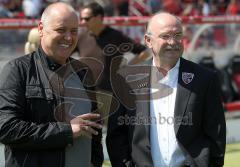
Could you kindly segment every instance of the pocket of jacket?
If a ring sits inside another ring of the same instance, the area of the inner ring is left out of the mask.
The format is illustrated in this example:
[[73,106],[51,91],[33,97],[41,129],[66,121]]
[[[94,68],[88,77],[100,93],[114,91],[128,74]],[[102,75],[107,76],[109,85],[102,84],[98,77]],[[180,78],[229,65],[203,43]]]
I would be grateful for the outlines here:
[[26,86],[26,90],[25,94],[26,98],[30,99],[31,98],[42,98],[48,100],[52,100],[53,98],[53,94],[51,89],[47,88],[43,88],[38,85],[28,85]]

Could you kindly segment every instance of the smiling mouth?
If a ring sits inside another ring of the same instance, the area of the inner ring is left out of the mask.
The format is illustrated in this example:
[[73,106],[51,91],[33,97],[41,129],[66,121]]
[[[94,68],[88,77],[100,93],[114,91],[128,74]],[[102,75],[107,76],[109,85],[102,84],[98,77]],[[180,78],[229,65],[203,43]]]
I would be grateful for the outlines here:
[[175,51],[176,52],[177,51],[181,51],[178,49],[166,49],[166,51]]
[[69,48],[71,46],[67,44],[60,44],[61,47],[65,48]]

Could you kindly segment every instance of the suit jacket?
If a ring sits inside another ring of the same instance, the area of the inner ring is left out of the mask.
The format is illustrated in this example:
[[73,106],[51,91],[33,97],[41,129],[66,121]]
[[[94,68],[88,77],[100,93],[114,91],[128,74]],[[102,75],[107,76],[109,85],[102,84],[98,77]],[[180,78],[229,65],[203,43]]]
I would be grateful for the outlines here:
[[[220,94],[220,88],[217,75],[211,71],[187,60],[180,58],[180,64],[174,114],[174,128],[177,139],[180,145],[180,149],[183,151],[186,158],[185,163],[186,166],[214,167],[219,166],[223,166],[226,140],[226,127],[224,114]],[[153,163],[151,155],[151,150],[150,139],[150,125],[151,121],[150,114],[150,88],[152,88],[151,81],[151,73],[152,67],[148,66],[133,66],[114,73],[116,81],[112,81],[112,86],[116,96],[121,103],[119,109],[110,114],[108,125],[108,130],[106,142],[111,163],[113,167],[131,166],[144,167],[152,167]],[[134,79],[130,80],[128,76],[138,74],[138,80]],[[160,91],[158,95],[164,94],[164,91]]]

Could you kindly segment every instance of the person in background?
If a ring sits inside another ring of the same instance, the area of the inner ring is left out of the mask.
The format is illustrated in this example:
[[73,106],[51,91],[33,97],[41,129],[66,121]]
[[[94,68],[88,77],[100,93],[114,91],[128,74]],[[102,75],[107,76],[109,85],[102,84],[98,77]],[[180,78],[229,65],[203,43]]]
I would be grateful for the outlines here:
[[43,6],[42,7],[43,1],[41,0],[23,0],[22,2],[22,6],[25,17],[29,19],[34,18],[39,18],[41,14]]
[[15,6],[15,4],[14,0],[0,0],[0,18],[12,18],[18,15],[17,14],[17,13],[11,11],[11,8],[12,10]]
[[104,10],[98,3],[94,2],[82,7],[80,11],[80,23],[85,26],[87,30],[80,34],[78,42],[79,57],[81,61],[83,61],[92,69],[98,90],[102,91],[106,93],[106,95],[112,96],[111,80],[110,82],[111,68],[114,67],[120,67],[121,63],[117,63],[111,65],[113,59],[117,57],[123,57],[125,54],[130,52],[137,56],[129,63],[134,64],[139,63],[149,57],[148,51],[145,46],[144,46],[139,43],[137,43],[130,38],[119,31],[109,26],[107,26],[103,23],[104,15]]
[[239,2],[235,0],[231,0],[227,7],[226,11],[226,15],[238,15],[240,12],[239,6]]
[[79,39],[78,46],[79,54],[80,58],[86,57],[90,57],[95,58],[100,61],[104,63],[104,70],[107,74],[109,70],[111,61],[114,57],[118,56],[122,56],[124,53],[131,52],[138,55],[131,63],[134,64],[141,62],[149,56],[145,46],[135,42],[131,39],[123,34],[119,31],[111,27],[107,26],[103,23],[104,11],[102,7],[98,3],[94,2],[82,7],[80,11],[80,23],[87,28],[87,33],[82,33]]
[[134,73],[130,69],[123,72],[120,71],[116,78],[120,78],[118,84],[118,97],[122,97],[121,98],[125,108],[121,108],[109,117],[106,143],[112,167],[129,166],[147,167],[145,166],[164,167],[170,166],[177,167],[181,167],[185,166],[194,167],[219,167],[224,165],[224,160],[226,140],[226,127],[224,113],[220,95],[220,88],[217,74],[192,62],[188,61],[181,57],[183,52],[183,30],[181,20],[174,15],[162,12],[152,16],[148,23],[145,38],[145,43],[152,51],[153,57],[152,66],[135,68],[136,74],[149,74],[149,76],[131,83],[127,78]]
[[65,3],[58,2],[52,4],[45,9],[39,22],[38,27],[40,38],[40,45],[37,51],[13,60],[6,64],[1,73],[0,90],[0,142],[5,145],[5,167],[87,167],[92,166],[97,167],[101,167],[103,162],[103,154],[101,140],[102,136],[100,118],[95,103],[94,93],[90,71],[87,72],[88,67],[83,63],[73,59],[69,58],[77,43],[78,35],[79,20],[77,15],[73,8]]

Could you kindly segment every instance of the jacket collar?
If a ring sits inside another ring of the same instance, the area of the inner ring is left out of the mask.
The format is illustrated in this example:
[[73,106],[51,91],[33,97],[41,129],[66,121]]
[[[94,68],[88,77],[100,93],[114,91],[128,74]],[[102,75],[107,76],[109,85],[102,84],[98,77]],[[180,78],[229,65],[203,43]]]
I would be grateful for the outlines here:
[[40,46],[37,51],[42,62],[44,66],[51,70],[52,71],[54,71],[60,68],[62,65],[59,64],[55,62],[46,55],[46,54],[41,47],[42,46]]
[[[191,94],[191,90],[193,89],[195,79],[193,75],[192,78],[189,78],[189,82],[186,82],[187,76],[184,75],[189,74],[193,74],[194,76],[194,69],[192,65],[192,63],[190,63],[182,58],[180,60],[180,64],[178,80],[177,92],[176,97],[174,113],[175,122],[174,125],[175,134],[177,134],[180,126],[181,125],[183,116],[186,110],[187,105]],[[191,75],[189,76],[191,77]]]

